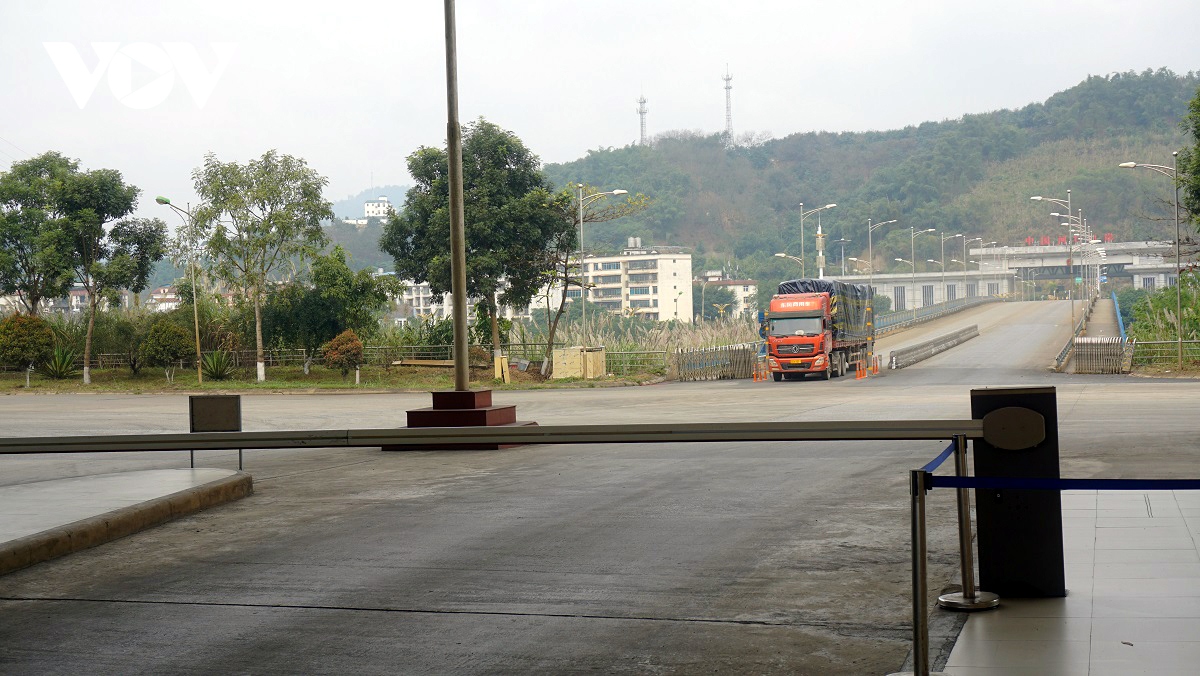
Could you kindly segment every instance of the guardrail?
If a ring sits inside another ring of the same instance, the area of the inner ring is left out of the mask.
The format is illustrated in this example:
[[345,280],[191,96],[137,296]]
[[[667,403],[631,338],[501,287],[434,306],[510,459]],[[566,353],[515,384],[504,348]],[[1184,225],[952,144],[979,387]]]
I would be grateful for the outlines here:
[[891,351],[889,355],[888,364],[890,369],[900,369],[917,363],[954,347],[980,335],[976,324],[959,330],[909,347]]
[[1002,299],[992,296],[979,296],[968,298],[956,299],[948,302],[918,308],[915,313],[911,310],[891,312],[875,318],[875,326],[877,337],[881,337],[889,333],[983,304],[1002,301]]
[[982,438],[985,432],[982,420],[913,420],[903,421],[784,422],[588,425],[559,425],[516,427],[403,428],[237,432],[207,432],[163,434],[45,437],[0,437],[0,455],[207,450],[372,447],[413,447],[487,443],[514,444],[619,443],[878,440],[945,440],[961,434],[969,438]]

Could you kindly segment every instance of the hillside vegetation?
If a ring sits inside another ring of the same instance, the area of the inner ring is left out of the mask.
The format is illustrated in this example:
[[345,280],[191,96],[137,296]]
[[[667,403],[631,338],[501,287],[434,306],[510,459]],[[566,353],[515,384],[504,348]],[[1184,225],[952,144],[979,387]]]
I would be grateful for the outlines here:
[[[1152,172],[1120,170],[1116,165],[1125,160],[1170,165],[1172,153],[1186,142],[1179,123],[1200,83],[1200,72],[1181,76],[1165,70],[1094,76],[1042,103],[890,131],[857,133],[813,132],[730,148],[720,134],[665,132],[648,145],[593,150],[577,161],[545,167],[556,185],[587,184],[644,193],[655,201],[642,215],[588,227],[589,245],[618,249],[629,236],[640,236],[645,243],[692,246],[702,267],[739,266],[760,278],[797,276],[794,263],[771,256],[777,251],[800,255],[799,210],[836,202],[838,207],[819,214],[828,240],[849,239],[845,255],[866,258],[868,221],[900,220],[874,234],[874,253],[878,269],[888,269],[894,257],[910,258],[909,226],[1022,246],[1028,236],[1064,234],[1051,204],[1030,202],[1032,195],[1066,198],[1067,189],[1095,232],[1111,232],[1119,240],[1173,239],[1169,182]],[[917,238],[917,262],[941,256],[938,237]],[[813,272],[816,215],[805,219],[804,251]],[[841,250],[830,247],[830,263],[836,263]]]

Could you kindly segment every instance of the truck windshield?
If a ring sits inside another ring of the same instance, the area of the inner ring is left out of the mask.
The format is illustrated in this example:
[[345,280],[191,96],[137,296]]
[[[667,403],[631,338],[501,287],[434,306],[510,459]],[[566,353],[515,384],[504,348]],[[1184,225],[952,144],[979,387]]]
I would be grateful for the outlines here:
[[793,318],[773,318],[769,320],[769,335],[773,337],[804,336],[821,334],[822,330],[822,317],[795,317]]

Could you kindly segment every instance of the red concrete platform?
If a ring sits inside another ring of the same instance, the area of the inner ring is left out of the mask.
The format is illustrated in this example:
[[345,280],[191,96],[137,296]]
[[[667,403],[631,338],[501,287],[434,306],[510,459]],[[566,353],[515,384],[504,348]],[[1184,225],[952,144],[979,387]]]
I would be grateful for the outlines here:
[[[407,426],[420,428],[435,427],[489,427],[512,426],[536,426],[537,422],[516,420],[516,405],[492,405],[492,390],[471,390],[467,391],[440,391],[432,392],[434,406],[407,411]],[[383,451],[418,450],[495,450],[523,445],[519,444],[478,443],[466,444],[446,444],[432,445],[425,443],[419,445],[400,445],[384,446]]]

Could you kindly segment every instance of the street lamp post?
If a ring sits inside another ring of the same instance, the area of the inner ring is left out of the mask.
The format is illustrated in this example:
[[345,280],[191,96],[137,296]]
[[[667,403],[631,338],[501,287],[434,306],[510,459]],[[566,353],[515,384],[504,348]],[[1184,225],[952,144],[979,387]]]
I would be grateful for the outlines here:
[[969,262],[967,254],[969,243],[975,241],[982,243],[983,239],[982,237],[972,238],[969,239],[964,236],[963,243],[963,270],[964,292],[964,298],[968,297],[967,283],[967,262]]
[[869,262],[863,260],[858,258],[853,257],[849,257],[848,260],[855,263],[856,267],[865,267],[868,269],[868,273],[872,271],[872,267]]
[[885,225],[897,223],[899,221],[896,219],[873,224],[871,219],[868,219],[868,239],[869,287],[869,296],[873,296],[873,263],[874,265],[872,238],[872,233],[876,230]]
[[911,248],[913,272],[913,293],[914,321],[916,318],[916,301],[915,297],[917,293],[915,271],[915,238],[922,234],[935,232],[937,229],[930,228],[920,231],[915,231],[915,226],[910,226],[911,240]]
[[915,262],[900,258],[894,258],[896,262],[906,263],[912,265],[913,296],[912,307],[913,321],[915,322],[917,316],[916,312],[917,306],[915,299],[916,291],[915,266]]
[[842,275],[846,276],[845,255],[845,244],[851,241],[841,237],[840,239],[832,241],[831,244],[840,244],[841,246],[840,258],[842,270]]
[[943,235],[939,235],[941,240],[941,263],[944,301],[947,302],[949,301],[946,284],[945,265],[945,244],[948,240],[965,236],[961,232],[950,236]]
[[584,368],[584,378],[587,378],[586,368],[587,360],[586,356],[588,339],[586,317],[587,287],[585,278],[586,266],[584,259],[584,233],[583,229],[585,205],[605,196],[626,194],[627,190],[619,189],[597,193],[584,197],[583,193],[584,183],[577,184],[578,204],[579,238],[579,248],[581,299],[581,329],[584,352],[583,358]]
[[[800,225],[801,259],[802,277],[806,277],[806,271],[803,261],[805,254],[804,231],[804,219],[808,216],[827,209],[835,208],[837,205],[832,203],[824,206],[805,211],[803,202],[799,203],[800,211]],[[820,226],[817,231],[820,233]]]
[[1172,153],[1173,163],[1170,168],[1162,165],[1147,164],[1132,162],[1120,163],[1119,168],[1145,168],[1172,178],[1174,189],[1174,220],[1176,232],[1175,246],[1176,250],[1176,284],[1177,310],[1176,315],[1177,329],[1178,369],[1183,369],[1183,350],[1181,302],[1182,267],[1181,262],[1181,238],[1179,216],[1179,186],[1177,166],[1178,150]]
[[[1071,321],[1072,331],[1075,331],[1075,300],[1074,277],[1072,256],[1073,250],[1071,233],[1068,230],[1068,254],[1067,258],[1070,263],[1067,270],[1071,287],[1070,299],[1071,309]],[[1073,213],[1071,205],[1071,190],[1068,188],[1066,200],[1059,199],[1040,196],[1032,196],[1030,199],[1034,201],[1046,201],[1066,207],[1068,215]]]
[[803,277],[804,262],[802,258],[797,257],[789,255],[785,253],[775,253],[774,256],[776,257],[780,257],[789,259],[797,263],[801,266],[802,270],[802,275]]
[[198,385],[202,384],[202,361],[198,321],[198,291],[195,272],[195,258],[196,236],[194,219],[190,211],[174,206],[166,196],[158,196],[155,201],[159,204],[168,206],[177,212],[184,221],[188,246],[188,257],[191,276],[193,314],[194,318],[194,331],[197,375]]

